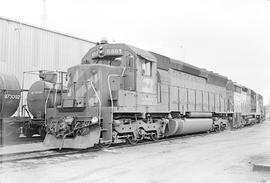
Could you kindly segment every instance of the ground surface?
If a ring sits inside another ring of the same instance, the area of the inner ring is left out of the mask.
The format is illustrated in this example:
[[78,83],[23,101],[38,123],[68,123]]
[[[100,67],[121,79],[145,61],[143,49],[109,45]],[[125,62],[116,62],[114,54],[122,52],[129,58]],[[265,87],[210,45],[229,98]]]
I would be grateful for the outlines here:
[[193,137],[187,137],[154,144],[116,149],[110,149],[87,154],[71,155],[66,157],[37,160],[28,160],[16,163],[2,164],[0,172],[0,183],[17,182],[42,182],[47,183],[51,182],[55,183],[68,182],[77,183],[92,182],[150,182],[154,183],[163,182],[205,182],[209,183],[213,182],[218,183],[222,182],[227,183],[234,182],[238,183],[257,182],[263,183],[270,182],[270,172],[252,171],[252,163],[265,157],[270,155],[270,122],[264,122],[264,123],[238,130],[232,131],[226,131],[221,133],[201,135]]

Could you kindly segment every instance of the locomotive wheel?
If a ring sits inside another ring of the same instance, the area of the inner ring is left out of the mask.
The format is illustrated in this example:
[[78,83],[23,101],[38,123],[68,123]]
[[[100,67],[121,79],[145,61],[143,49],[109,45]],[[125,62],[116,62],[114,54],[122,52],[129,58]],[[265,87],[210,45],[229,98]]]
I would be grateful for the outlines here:
[[220,124],[221,126],[220,130],[223,131],[226,129],[226,125],[222,123]]
[[131,136],[126,139],[126,140],[129,144],[134,145],[136,145],[137,144],[139,140],[135,139],[134,135]]
[[150,138],[152,141],[156,141],[159,140],[156,133],[152,133],[150,136]]
[[220,126],[219,125],[217,126],[216,124],[213,128],[213,132],[216,132],[214,133],[220,132]]

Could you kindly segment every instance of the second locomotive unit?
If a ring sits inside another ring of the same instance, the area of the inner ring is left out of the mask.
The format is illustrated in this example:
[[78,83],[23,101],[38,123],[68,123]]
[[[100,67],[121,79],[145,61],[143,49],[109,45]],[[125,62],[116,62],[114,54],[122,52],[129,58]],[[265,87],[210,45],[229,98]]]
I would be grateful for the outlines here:
[[[105,42],[90,49],[83,58],[81,64],[67,69],[67,87],[61,93],[59,104],[47,109],[46,118],[47,134],[44,141],[46,145],[57,148],[87,148],[99,144],[109,144],[124,141],[134,144],[141,140],[146,139],[156,140],[164,137],[215,130],[222,130],[228,126],[235,127],[251,119],[255,122],[259,122],[262,116],[254,110],[246,110],[246,114],[242,115],[241,111],[236,111],[234,105],[238,101],[235,92],[236,84],[228,80],[228,78],[220,75],[156,53],[147,51],[125,44],[109,44]],[[251,98],[251,90],[247,89],[245,96]],[[255,108],[256,106],[256,93],[255,95]],[[247,105],[251,105],[251,99]],[[235,116],[240,116],[237,120]]]

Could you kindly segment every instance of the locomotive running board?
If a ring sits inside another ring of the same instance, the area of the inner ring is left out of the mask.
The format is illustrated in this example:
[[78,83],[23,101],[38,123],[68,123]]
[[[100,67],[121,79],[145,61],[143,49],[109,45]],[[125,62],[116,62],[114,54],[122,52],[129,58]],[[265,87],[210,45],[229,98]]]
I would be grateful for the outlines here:
[[91,127],[90,133],[84,136],[77,136],[74,138],[67,138],[63,139],[61,138],[55,138],[53,135],[47,134],[44,140],[44,145],[50,148],[55,149],[84,149],[89,148],[94,146],[94,145],[99,143],[100,136],[100,132],[101,130],[99,126],[94,126],[96,127]]

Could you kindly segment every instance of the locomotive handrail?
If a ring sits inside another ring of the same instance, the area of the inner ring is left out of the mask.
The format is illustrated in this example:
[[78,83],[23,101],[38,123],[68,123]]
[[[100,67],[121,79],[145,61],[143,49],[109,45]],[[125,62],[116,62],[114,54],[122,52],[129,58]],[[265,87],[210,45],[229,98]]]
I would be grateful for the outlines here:
[[112,113],[113,116],[113,99],[111,89],[110,82],[110,78],[113,77],[123,77],[124,73],[126,69],[126,67],[124,67],[122,72],[121,75],[122,76],[115,74],[109,74],[107,80],[109,91],[111,103]]
[[47,125],[46,121],[47,122],[46,120],[47,118],[46,119],[47,109],[47,104],[52,88],[56,87],[55,86],[55,85],[51,88],[50,89],[47,96],[45,103],[44,114],[45,114],[44,123],[45,128]]
[[108,75],[108,78],[107,79],[109,91],[111,103],[112,113],[113,116],[113,99],[111,89],[110,82],[110,78],[113,77],[120,77],[120,75],[112,74]]
[[95,94],[98,99],[99,103],[99,110],[98,114],[99,126],[100,124],[100,120],[101,116],[100,112],[101,114],[101,101],[97,92],[94,86],[92,80],[90,83],[92,88],[93,88]]

